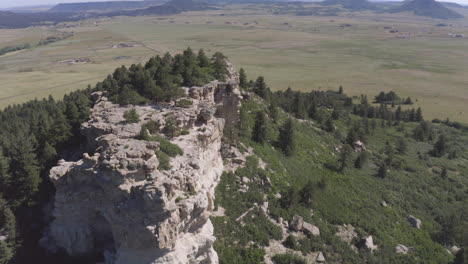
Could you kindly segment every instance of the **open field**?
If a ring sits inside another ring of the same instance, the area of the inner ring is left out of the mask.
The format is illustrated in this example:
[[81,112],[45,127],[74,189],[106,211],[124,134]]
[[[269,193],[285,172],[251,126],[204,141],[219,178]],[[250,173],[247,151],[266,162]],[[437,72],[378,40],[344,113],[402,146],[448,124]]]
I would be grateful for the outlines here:
[[[40,98],[51,94],[58,97],[72,90],[85,87],[102,79],[120,65],[142,62],[154,54],[168,52],[177,52],[188,46],[195,49],[203,48],[207,51],[222,51],[238,66],[245,68],[250,79],[263,74],[273,90],[291,88],[303,90],[322,89],[335,89],[342,84],[346,93],[354,95],[367,94],[372,97],[382,90],[393,90],[403,96],[411,96],[422,107],[426,118],[448,118],[468,123],[468,39],[450,38],[448,33],[462,33],[468,36],[468,20],[442,22],[453,26],[445,27],[435,27],[441,21],[400,14],[347,13],[335,17],[272,15],[267,6],[228,6],[221,10],[188,13],[167,17],[152,17],[120,18],[86,21],[73,28],[58,26],[54,29],[75,33],[74,37],[45,46],[10,54],[0,57],[0,106],[22,102],[36,97]],[[0,30],[1,47],[8,39],[21,40],[33,30],[43,34],[51,29],[40,28],[17,30]],[[65,64],[56,62],[86,57],[90,62],[82,64]],[[129,48],[110,48],[114,43],[130,43],[143,46]],[[398,29],[399,33],[389,33],[387,27]],[[397,38],[398,34],[410,38]]]

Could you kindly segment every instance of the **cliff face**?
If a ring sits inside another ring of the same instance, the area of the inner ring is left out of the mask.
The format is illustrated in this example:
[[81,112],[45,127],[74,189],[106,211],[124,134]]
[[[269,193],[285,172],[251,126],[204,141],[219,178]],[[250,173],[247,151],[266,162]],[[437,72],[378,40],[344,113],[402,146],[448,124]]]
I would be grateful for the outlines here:
[[[96,102],[89,121],[81,127],[88,140],[88,145],[93,154],[84,154],[82,159],[76,162],[68,162],[61,160],[57,166],[51,169],[50,177],[56,188],[52,222],[40,243],[52,251],[63,250],[72,256],[104,256],[106,263],[126,264],[167,263],[218,263],[217,255],[212,246],[215,239],[209,216],[213,208],[214,190],[224,169],[220,149],[225,124],[235,124],[241,99],[238,87],[238,76],[231,64],[226,82],[214,81],[202,87],[185,88],[194,104],[184,108],[168,104],[125,107],[113,104],[102,94],[94,94]],[[156,154],[159,149],[159,143],[136,139],[143,124],[151,120],[158,121],[163,129],[168,116],[172,116],[182,128],[188,130],[189,134],[176,137],[170,141],[183,149],[184,154],[171,159],[171,170],[158,170],[159,161]],[[131,124],[126,123],[122,113],[134,108],[140,116],[140,122]]]

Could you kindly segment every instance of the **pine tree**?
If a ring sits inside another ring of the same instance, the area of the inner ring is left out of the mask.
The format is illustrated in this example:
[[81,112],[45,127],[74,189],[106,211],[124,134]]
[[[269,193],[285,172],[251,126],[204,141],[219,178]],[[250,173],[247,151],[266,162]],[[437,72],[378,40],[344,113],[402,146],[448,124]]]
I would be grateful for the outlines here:
[[222,81],[224,81],[227,73],[228,73],[227,70],[226,58],[222,53],[218,52],[216,52],[212,57],[212,65],[214,72],[213,74],[216,79]]
[[248,81],[247,80],[247,76],[243,68],[241,68],[239,72],[239,85],[240,87],[245,89],[246,88],[247,88]]
[[443,179],[447,179],[448,175],[447,169],[444,167],[441,172],[441,176]]
[[418,122],[425,120],[423,118],[422,111],[420,107],[418,107],[418,108],[415,115],[415,121]]
[[333,120],[338,120],[339,118],[339,112],[336,107],[335,107],[332,112],[331,117]]
[[315,101],[313,101],[308,110],[308,114],[309,118],[314,119],[316,119],[317,111],[317,107]]
[[351,128],[348,132],[346,139],[346,143],[350,145],[351,146],[353,146],[356,141],[358,140],[358,136],[354,128]]
[[364,152],[359,153],[359,154],[356,159],[354,165],[355,168],[360,169],[362,168],[367,160],[367,153],[363,151]]
[[335,127],[331,118],[330,118],[328,119],[327,119],[324,125],[324,129],[329,132],[333,132],[335,129]]
[[338,171],[340,172],[344,172],[348,164],[349,159],[351,156],[353,150],[352,150],[351,146],[347,145],[344,145],[341,151],[341,154],[339,158],[339,166]]
[[198,52],[197,60],[199,67],[205,68],[210,66],[210,62],[203,49],[200,49]]
[[268,107],[270,117],[275,125],[276,124],[277,124],[279,117],[279,111],[277,105],[276,107],[276,103],[272,102],[271,104],[270,102],[269,109]]
[[267,135],[266,134],[267,130],[266,125],[266,120],[265,115],[262,111],[258,111],[255,120],[255,124],[252,133],[252,140],[253,140],[258,143],[264,143],[266,140]]
[[379,168],[377,174],[377,176],[381,178],[385,178],[387,174],[387,166],[384,162]]
[[263,76],[259,76],[256,81],[255,83],[254,92],[256,94],[262,98],[266,100],[268,100],[269,94],[269,90],[265,83],[264,78]]
[[313,192],[315,187],[313,182],[309,180],[300,191],[300,198],[301,202],[307,206],[309,206],[312,204]]
[[343,94],[343,87],[341,86],[339,86],[338,94],[339,92],[339,94]]
[[295,151],[295,139],[294,124],[292,119],[288,119],[285,123],[280,129],[279,142],[279,146],[286,155],[289,156],[293,155]]
[[407,144],[405,140],[403,139],[405,138],[399,138],[397,142],[397,146],[396,148],[398,152],[398,154],[402,155],[406,153],[407,149]]
[[446,140],[444,135],[440,135],[438,140],[434,145],[433,150],[432,148],[431,154],[436,157],[440,157],[444,155],[446,151]]

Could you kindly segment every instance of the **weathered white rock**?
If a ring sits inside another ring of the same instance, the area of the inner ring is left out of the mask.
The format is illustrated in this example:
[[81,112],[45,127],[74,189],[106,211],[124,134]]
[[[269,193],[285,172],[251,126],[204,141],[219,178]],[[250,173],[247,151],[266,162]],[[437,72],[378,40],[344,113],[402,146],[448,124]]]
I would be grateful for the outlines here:
[[461,250],[458,246],[454,245],[450,247],[449,250],[451,254],[455,255]]
[[395,253],[399,254],[403,254],[406,255],[409,251],[408,247],[404,246],[406,245],[398,244],[395,248]]
[[408,221],[412,227],[419,229],[420,229],[422,224],[421,220],[411,215],[408,216]]
[[292,220],[291,220],[289,224],[289,228],[295,231],[301,231],[303,227],[303,222],[304,224],[303,218],[301,216],[295,215]]
[[325,262],[326,260],[322,252],[319,252],[318,256],[317,254],[316,262],[321,263]]
[[314,236],[320,236],[320,231],[318,227],[309,223],[305,222],[303,222],[303,226],[302,228],[303,232]]
[[[184,108],[171,105],[121,106],[110,103],[102,93],[92,95],[97,101],[91,113],[90,120],[82,125],[82,133],[87,137],[88,149],[93,155],[84,154],[81,160],[74,162],[60,161],[57,167],[52,168],[49,176],[56,189],[54,201],[53,218],[40,244],[52,251],[63,250],[73,256],[85,256],[103,252],[107,264],[179,264],[218,263],[217,255],[212,246],[215,240],[209,216],[214,207],[214,191],[224,168],[221,152],[221,142],[224,128],[237,122],[240,99],[237,74],[230,65],[226,83],[215,81],[203,87],[193,87],[188,90],[194,102],[190,107]],[[145,121],[155,120],[164,128],[166,118],[170,114],[182,128],[188,129],[190,133],[171,140],[184,150],[184,154],[171,159],[172,170],[162,171],[158,169],[159,162],[156,154],[159,149],[159,143],[135,139]],[[140,122],[131,124],[124,122],[123,113],[134,108],[140,116]],[[232,92],[226,92],[227,83],[231,84]]]
[[352,239],[357,238],[358,235],[355,229],[352,225],[345,225],[347,224],[343,225],[337,226],[337,232],[335,235],[339,237],[342,241],[347,243],[349,244],[354,240]]
[[371,235],[370,235],[363,238],[360,244],[365,248],[371,251],[372,252],[379,247],[376,246],[378,245],[374,245],[373,239]]

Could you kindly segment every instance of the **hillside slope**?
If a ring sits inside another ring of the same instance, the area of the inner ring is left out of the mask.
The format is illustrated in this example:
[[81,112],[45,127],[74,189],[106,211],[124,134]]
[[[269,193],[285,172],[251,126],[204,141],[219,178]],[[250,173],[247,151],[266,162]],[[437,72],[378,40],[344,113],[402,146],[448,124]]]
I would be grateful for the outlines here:
[[145,1],[114,1],[98,2],[76,3],[64,3],[58,4],[49,10],[51,12],[84,12],[97,11],[99,12],[116,10],[135,9],[139,9],[160,4],[164,3],[166,1],[150,0]]
[[393,12],[407,12],[405,11],[413,12],[415,15],[424,16],[440,19],[452,19],[463,18],[464,16],[444,6],[444,5],[433,0],[409,0],[411,1],[406,1],[400,6],[390,11]]

